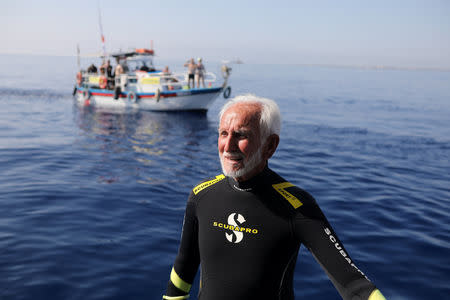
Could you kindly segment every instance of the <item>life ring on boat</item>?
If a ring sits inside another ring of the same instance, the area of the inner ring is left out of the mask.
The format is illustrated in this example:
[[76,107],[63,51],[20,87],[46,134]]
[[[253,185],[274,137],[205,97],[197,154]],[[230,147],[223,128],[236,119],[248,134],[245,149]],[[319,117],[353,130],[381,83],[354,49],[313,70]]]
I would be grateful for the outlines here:
[[76,77],[76,81],[78,86],[80,86],[82,82],[82,75],[80,71],[78,73],[77,71]]
[[128,94],[127,98],[130,103],[136,103],[137,99],[137,97],[135,93],[133,92],[128,92]]
[[102,75],[102,76],[99,77],[99,86],[101,89],[105,89],[107,85],[107,79],[106,77]]
[[89,90],[85,90],[84,92],[83,90],[83,99],[86,101],[90,100],[91,96],[91,92]]
[[156,102],[159,102],[161,94],[160,89],[157,89],[155,93],[155,96]]
[[223,93],[223,97],[226,99],[228,99],[230,97],[231,91],[231,87],[229,86],[226,88],[225,89]]

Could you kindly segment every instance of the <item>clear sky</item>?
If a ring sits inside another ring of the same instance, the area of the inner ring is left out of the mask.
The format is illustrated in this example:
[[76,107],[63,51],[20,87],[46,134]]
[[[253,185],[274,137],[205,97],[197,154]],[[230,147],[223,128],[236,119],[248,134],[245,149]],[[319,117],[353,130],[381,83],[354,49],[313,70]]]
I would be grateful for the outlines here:
[[0,0],[0,53],[20,53],[62,55],[76,55],[76,45],[79,44],[82,54],[97,53],[101,51],[98,11],[98,2],[101,9],[103,31],[108,51],[124,50],[135,47],[150,47],[152,39],[158,57],[180,59],[202,56],[206,59],[215,60],[239,58],[247,63],[324,64],[346,65],[450,68],[450,0],[379,0],[375,1],[339,0],[284,1],[208,0],[169,0],[165,1],[147,0],[79,0],[75,1],[59,0]]

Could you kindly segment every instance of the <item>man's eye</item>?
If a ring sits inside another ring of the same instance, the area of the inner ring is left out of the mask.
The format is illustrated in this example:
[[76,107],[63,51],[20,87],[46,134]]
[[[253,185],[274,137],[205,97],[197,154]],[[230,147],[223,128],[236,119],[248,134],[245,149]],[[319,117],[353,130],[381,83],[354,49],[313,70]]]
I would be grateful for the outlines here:
[[220,136],[227,136],[227,132],[225,131],[221,131],[220,134]]

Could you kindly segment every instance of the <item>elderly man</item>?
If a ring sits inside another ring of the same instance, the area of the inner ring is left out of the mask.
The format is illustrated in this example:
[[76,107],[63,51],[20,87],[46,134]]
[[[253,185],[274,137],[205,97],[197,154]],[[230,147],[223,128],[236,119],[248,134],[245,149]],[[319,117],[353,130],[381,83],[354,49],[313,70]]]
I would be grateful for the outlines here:
[[278,146],[280,130],[280,113],[275,101],[250,95],[235,97],[222,108],[220,115],[218,150],[224,175],[219,175],[196,186],[192,191],[187,203],[180,247],[170,277],[166,294],[163,299],[188,299],[190,289],[199,265],[201,270],[199,299],[205,300],[294,299],[293,286],[294,270],[299,249],[302,243],[309,249],[331,280],[343,299],[385,300],[381,293],[355,265],[317,204],[311,195],[282,178],[268,167],[268,162]]

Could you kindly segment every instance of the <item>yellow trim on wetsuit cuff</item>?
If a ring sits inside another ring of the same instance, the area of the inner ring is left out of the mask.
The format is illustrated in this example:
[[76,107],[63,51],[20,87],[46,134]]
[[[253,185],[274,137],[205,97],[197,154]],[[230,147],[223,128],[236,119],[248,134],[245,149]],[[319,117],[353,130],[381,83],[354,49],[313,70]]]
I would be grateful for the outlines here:
[[189,295],[181,296],[169,296],[163,295],[163,299],[168,300],[179,300],[188,299],[189,297]]
[[368,299],[369,300],[386,300],[386,299],[378,289],[375,289],[371,294]]
[[189,293],[190,290],[192,285],[186,282],[177,275],[179,274],[176,273],[174,268],[172,268],[170,279],[174,285],[176,287],[184,292]]

